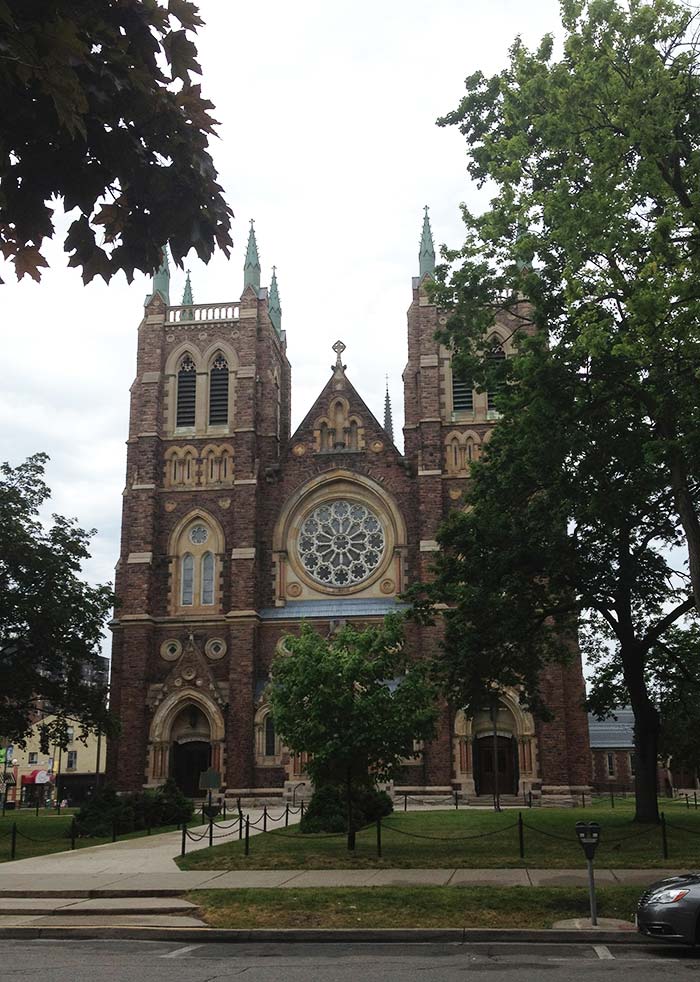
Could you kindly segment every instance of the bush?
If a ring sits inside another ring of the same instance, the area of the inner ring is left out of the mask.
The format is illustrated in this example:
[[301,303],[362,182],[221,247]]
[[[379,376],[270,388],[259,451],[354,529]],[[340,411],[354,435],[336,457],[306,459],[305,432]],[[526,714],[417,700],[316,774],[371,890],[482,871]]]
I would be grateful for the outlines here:
[[[300,825],[300,831],[304,833],[327,832],[331,833],[347,831],[347,813],[346,790],[344,786],[328,784],[316,788]],[[357,830],[393,812],[393,803],[386,793],[370,786],[362,786],[353,789],[353,828]]]
[[167,825],[176,825],[190,820],[194,810],[193,803],[185,797],[172,779],[168,779],[158,790],[148,790],[120,796],[113,788],[107,786],[99,789],[80,809],[76,815],[76,831],[79,836],[110,837],[116,822],[117,835]]

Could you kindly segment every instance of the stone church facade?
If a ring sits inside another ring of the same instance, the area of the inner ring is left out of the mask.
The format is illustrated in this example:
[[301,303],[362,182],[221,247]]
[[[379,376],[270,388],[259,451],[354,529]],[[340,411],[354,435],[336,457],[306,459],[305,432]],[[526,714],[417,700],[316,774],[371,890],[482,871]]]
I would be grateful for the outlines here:
[[[420,275],[413,278],[408,320],[408,361],[404,373],[405,417],[403,454],[394,446],[389,403],[383,424],[374,417],[346,373],[342,342],[337,342],[331,375],[295,433],[291,432],[291,376],[275,274],[269,289],[262,288],[255,236],[251,225],[240,301],[216,305],[194,304],[188,277],[182,304],[170,305],[167,262],[157,274],[138,331],[137,373],[132,388],[120,559],[116,575],[117,608],[113,622],[112,707],[122,722],[121,738],[110,743],[107,775],[119,790],[158,785],[172,774],[187,793],[196,793],[199,773],[211,764],[232,793],[279,789],[303,779],[304,762],[288,753],[276,734],[264,695],[270,665],[284,638],[305,620],[325,634],[344,621],[379,622],[410,583],[430,576],[438,527],[450,508],[460,507],[472,460],[477,459],[498,416],[487,393],[478,393],[452,378],[449,352],[434,337],[444,318],[425,290],[435,259],[426,210],[420,249]],[[580,656],[567,665],[549,668],[543,686],[554,719],[546,724],[522,709],[514,692],[502,701],[497,718],[499,786],[502,793],[570,793],[590,786],[590,752]],[[443,706],[437,737],[403,768],[398,784],[415,789],[461,789],[470,795],[490,793],[493,786],[493,720],[485,710],[472,718]],[[417,657],[438,651],[437,630],[410,625],[406,637]],[[509,355],[509,325],[497,322],[492,329],[504,357]]]

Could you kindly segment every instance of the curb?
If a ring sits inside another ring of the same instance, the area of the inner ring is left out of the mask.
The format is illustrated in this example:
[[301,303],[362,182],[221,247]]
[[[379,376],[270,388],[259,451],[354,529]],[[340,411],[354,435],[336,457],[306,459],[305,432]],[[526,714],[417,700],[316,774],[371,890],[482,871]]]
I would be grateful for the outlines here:
[[426,929],[246,929],[134,927],[117,925],[101,927],[0,927],[0,939],[115,939],[149,941],[175,941],[209,943],[268,943],[273,942],[296,943],[497,943],[602,944],[628,944],[661,947],[669,946],[644,937],[633,931],[555,930],[466,929],[462,928]]

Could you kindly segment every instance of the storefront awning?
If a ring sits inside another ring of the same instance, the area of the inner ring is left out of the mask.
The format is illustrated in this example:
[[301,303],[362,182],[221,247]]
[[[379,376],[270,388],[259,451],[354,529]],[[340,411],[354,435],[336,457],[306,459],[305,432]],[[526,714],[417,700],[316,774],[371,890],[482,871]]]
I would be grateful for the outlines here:
[[46,784],[50,782],[50,775],[48,771],[41,769],[36,769],[28,774],[22,775],[21,782],[23,785],[32,784]]

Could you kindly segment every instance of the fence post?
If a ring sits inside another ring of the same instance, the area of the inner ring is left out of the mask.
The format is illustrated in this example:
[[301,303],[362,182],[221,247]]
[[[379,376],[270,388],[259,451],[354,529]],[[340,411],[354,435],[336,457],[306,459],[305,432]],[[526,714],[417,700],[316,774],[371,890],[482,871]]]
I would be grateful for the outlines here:
[[224,796],[223,803],[223,816],[224,822],[226,819],[226,799]]
[[12,826],[11,835],[11,851],[10,856],[11,860],[14,860],[16,855],[17,825],[17,822],[13,822]]
[[213,818],[210,813],[209,820],[209,847],[211,848],[213,845]]
[[244,855],[247,856],[249,855],[249,816],[246,816],[245,827],[245,834]]
[[454,799],[455,809],[458,810],[459,804],[458,790],[457,792],[455,789],[454,794]]
[[185,856],[186,852],[187,823],[183,821],[182,826],[181,851],[181,856]]
[[302,798],[300,805],[300,819],[303,819],[304,815],[304,801]]
[[239,813],[239,841],[242,839],[243,835],[243,818],[242,813]]
[[520,858],[523,859],[525,858],[524,831],[524,827],[523,823],[522,812],[518,812],[518,824],[519,846],[519,850]]
[[37,793],[36,804],[35,813],[35,817],[39,818],[39,798]]
[[662,843],[662,853],[664,859],[668,859],[669,854],[668,849],[667,831],[666,824],[665,813],[661,811],[661,821]]
[[71,837],[71,850],[75,850],[76,828],[76,824],[75,815],[73,815],[71,822],[70,839]]
[[376,834],[377,854],[378,858],[382,858],[382,851],[381,828],[381,818],[376,819]]
[[613,788],[611,786],[610,790],[610,794],[611,806],[614,810],[615,805]]
[[697,792],[695,790],[694,795],[694,802],[695,810],[699,809],[698,808]]
[[408,796],[407,792],[404,792],[404,812],[408,811],[407,810],[407,800]]
[[285,828],[287,828],[289,823],[289,804],[287,803],[285,807]]
[[585,810],[586,805],[585,798],[585,792],[583,792],[582,795],[582,806]]
[[267,821],[268,815],[267,810],[267,806],[265,803],[263,811],[263,832],[267,832]]
[[685,796],[686,802],[686,806],[688,810],[690,809],[689,798],[689,796],[686,792]]
[[117,840],[117,820],[118,819],[114,818],[112,824],[112,841],[114,844]]

